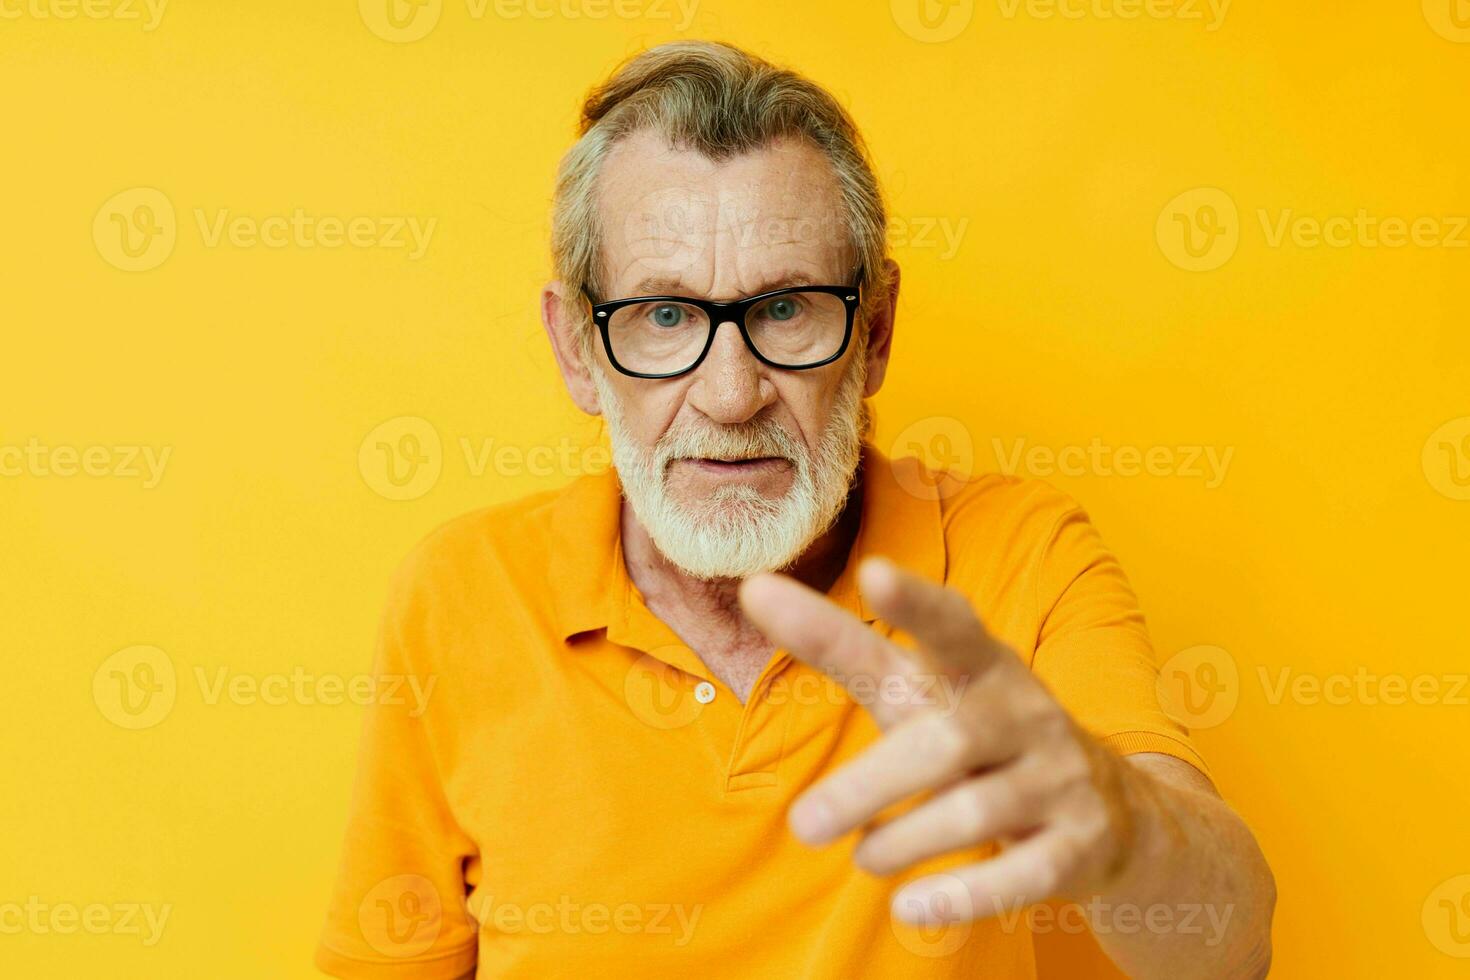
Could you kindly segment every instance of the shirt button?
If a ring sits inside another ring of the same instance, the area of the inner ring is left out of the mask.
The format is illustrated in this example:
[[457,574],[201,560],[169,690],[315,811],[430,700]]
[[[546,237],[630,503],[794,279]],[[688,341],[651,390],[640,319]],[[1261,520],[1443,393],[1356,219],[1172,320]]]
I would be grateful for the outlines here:
[[716,693],[713,685],[708,682],[700,682],[695,689],[695,698],[701,704],[707,704],[713,701]]

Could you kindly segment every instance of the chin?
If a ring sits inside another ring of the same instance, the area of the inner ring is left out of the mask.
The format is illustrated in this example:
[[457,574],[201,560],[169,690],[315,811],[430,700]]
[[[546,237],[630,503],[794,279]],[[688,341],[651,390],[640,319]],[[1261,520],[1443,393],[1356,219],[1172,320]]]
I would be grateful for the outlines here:
[[793,564],[810,543],[810,522],[793,513],[789,500],[767,498],[748,488],[723,488],[720,492],[695,502],[677,503],[670,501],[677,516],[672,519],[645,522],[656,547],[664,557],[688,575],[705,580],[741,579],[757,573],[780,570]]
[[[694,498],[674,498],[674,505],[693,520],[702,521],[713,521],[720,524],[739,522],[747,522],[753,525],[762,520],[778,517],[785,503],[785,494],[769,498],[751,486],[727,485],[718,488],[714,491]],[[751,531],[759,530],[752,526]]]

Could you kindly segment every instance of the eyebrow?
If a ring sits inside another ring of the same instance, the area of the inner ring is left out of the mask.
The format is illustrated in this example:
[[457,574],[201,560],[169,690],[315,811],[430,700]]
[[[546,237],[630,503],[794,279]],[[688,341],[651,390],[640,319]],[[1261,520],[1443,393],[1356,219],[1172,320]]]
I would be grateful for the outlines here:
[[[634,290],[630,295],[636,296],[651,295],[673,295],[688,296],[685,285],[679,276],[654,275],[645,278],[635,285]],[[810,276],[799,274],[791,274],[768,280],[748,295],[758,295],[775,290],[800,286],[807,286],[815,284]]]

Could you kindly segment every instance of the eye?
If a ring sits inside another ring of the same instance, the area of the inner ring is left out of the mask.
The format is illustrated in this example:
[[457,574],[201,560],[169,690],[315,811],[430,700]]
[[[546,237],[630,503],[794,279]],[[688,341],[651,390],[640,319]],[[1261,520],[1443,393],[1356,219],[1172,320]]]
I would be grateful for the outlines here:
[[783,321],[788,320],[796,316],[799,312],[800,308],[798,300],[794,297],[781,297],[774,300],[766,307],[765,314],[770,320]]
[[672,328],[680,325],[685,320],[685,312],[681,307],[670,304],[661,304],[650,310],[650,318],[655,325],[662,328]]

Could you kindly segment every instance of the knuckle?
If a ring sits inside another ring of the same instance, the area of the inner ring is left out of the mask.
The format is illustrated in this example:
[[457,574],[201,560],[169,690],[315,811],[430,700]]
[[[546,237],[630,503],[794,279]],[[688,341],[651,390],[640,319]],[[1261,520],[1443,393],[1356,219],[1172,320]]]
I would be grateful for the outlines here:
[[[1014,683],[1015,677],[996,677],[996,684],[1009,682],[1006,699],[1014,722],[1024,727],[1037,741],[1046,744],[1056,741],[1071,723],[1066,714],[1039,685],[1024,684],[1017,687]],[[992,671],[998,675],[1001,671]]]
[[1073,743],[1062,747],[1055,753],[1052,764],[1054,773],[1065,787],[1093,789],[1092,770],[1090,760],[1080,748]]
[[1114,829],[1105,809],[1099,808],[1090,815],[1079,822],[1078,832],[1082,839],[1093,847],[1107,843],[1113,837]]
[[919,741],[925,752],[932,756],[939,764],[948,769],[962,767],[968,763],[975,749],[975,739],[968,727],[947,718],[925,720],[920,730]]
[[961,837],[971,844],[989,838],[993,815],[991,803],[983,788],[975,784],[970,784],[957,792],[955,801],[956,807],[956,827]]
[[893,864],[892,843],[888,835],[876,832],[865,837],[854,850],[854,862],[861,868],[872,873],[882,874]]
[[991,789],[993,810],[1007,820],[1018,823],[1025,818],[1025,814],[1036,809],[1032,804],[1036,797],[1035,786],[1019,779],[996,779]]
[[826,810],[833,820],[845,822],[861,811],[861,788],[855,780],[847,779],[843,773],[832,777],[819,789],[813,790],[810,797],[811,801]]
[[945,589],[939,604],[939,612],[947,625],[949,633],[956,639],[972,639],[979,632],[980,622],[969,600],[960,593],[952,589]]
[[973,608],[967,598],[954,588],[945,587],[940,594],[940,611],[957,623],[961,623],[967,620],[976,622]]
[[862,809],[863,788],[854,780],[843,778],[831,778],[820,794],[820,800],[838,819],[845,819]]
[[1057,894],[1065,887],[1077,865],[1078,847],[1070,837],[1062,837],[1057,839],[1049,850],[1040,870],[1039,878],[1042,889],[1048,896]]
[[1051,743],[1060,744],[1064,743],[1069,744],[1074,743],[1072,718],[1049,698],[1035,697],[1030,699],[1026,709],[1038,731]]
[[1065,878],[1062,859],[1054,854],[1050,854],[1041,861],[1037,876],[1038,886],[1042,896],[1049,897],[1057,894],[1061,889]]

